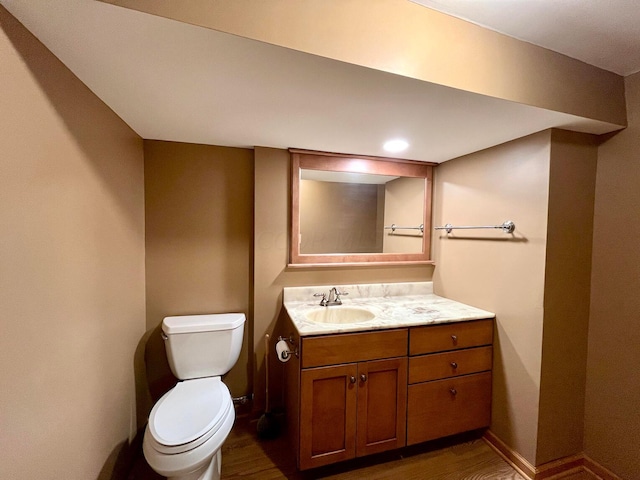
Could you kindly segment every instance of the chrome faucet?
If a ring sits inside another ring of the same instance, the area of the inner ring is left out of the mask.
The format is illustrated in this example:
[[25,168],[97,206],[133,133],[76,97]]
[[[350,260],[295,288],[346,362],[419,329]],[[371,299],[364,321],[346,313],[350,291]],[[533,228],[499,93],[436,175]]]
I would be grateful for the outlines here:
[[341,305],[342,301],[340,297],[342,295],[348,295],[348,292],[340,292],[336,287],[332,287],[329,292],[328,296],[324,293],[317,293],[313,296],[321,296],[322,298],[320,302],[320,306],[328,306]]

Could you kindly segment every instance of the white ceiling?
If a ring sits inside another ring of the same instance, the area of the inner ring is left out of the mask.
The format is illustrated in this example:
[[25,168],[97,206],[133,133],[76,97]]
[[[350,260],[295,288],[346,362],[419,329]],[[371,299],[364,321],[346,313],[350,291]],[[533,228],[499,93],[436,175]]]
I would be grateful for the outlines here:
[[411,144],[410,149],[396,156],[426,161],[441,162],[552,127],[563,127],[598,134],[610,131],[611,126],[604,123],[470,93],[307,54],[90,0],[0,0],[2,4],[55,54],[95,93],[143,138],[240,147],[300,148],[367,155],[391,156],[382,150],[382,143],[392,137],[405,137]]
[[623,76],[640,71],[640,0],[436,0],[410,0],[425,6],[560,53]]

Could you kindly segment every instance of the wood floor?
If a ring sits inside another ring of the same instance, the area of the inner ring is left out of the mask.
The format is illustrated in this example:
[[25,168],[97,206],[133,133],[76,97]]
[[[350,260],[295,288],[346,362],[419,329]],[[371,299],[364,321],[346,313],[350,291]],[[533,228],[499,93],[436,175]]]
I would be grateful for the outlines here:
[[[391,452],[304,472],[297,471],[292,451],[283,436],[273,440],[258,440],[256,433],[256,422],[239,418],[223,448],[222,459],[222,480],[310,480],[320,479],[343,480],[387,480],[391,479],[416,480],[525,480],[493,451],[485,442],[476,435],[460,437],[404,449],[398,452]],[[156,480],[162,478],[150,470],[143,459],[139,459],[128,480]],[[597,478],[584,473],[563,477],[563,480],[594,480]]]

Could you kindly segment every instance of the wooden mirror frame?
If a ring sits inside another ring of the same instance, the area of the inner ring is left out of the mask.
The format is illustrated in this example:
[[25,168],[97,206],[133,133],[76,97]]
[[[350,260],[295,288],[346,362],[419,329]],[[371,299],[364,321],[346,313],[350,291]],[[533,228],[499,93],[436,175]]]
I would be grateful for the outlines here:
[[[336,266],[354,266],[400,264],[433,264],[430,258],[432,185],[433,163],[388,158],[327,153],[294,149],[290,149],[291,159],[290,212],[289,267]],[[425,178],[425,193],[423,215],[424,232],[421,253],[406,253],[304,254],[300,253],[300,242],[295,240],[300,238],[300,169],[316,170]]]

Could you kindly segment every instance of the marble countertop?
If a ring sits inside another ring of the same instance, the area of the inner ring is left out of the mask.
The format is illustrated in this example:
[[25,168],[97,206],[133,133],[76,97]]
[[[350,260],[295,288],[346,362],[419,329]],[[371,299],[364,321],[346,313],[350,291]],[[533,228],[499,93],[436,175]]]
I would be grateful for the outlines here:
[[[284,306],[298,332],[302,336],[363,331],[445,323],[496,317],[494,313],[483,310],[433,294],[432,282],[413,282],[407,283],[372,284],[362,285],[334,285],[341,291],[349,293],[342,297],[343,306],[320,307],[318,298],[313,297],[313,293],[328,293],[331,286],[299,287],[285,287],[283,293]],[[312,322],[305,316],[311,311],[321,309],[339,309],[345,307],[355,307],[367,309],[375,315],[373,319],[358,323],[328,324]]]

